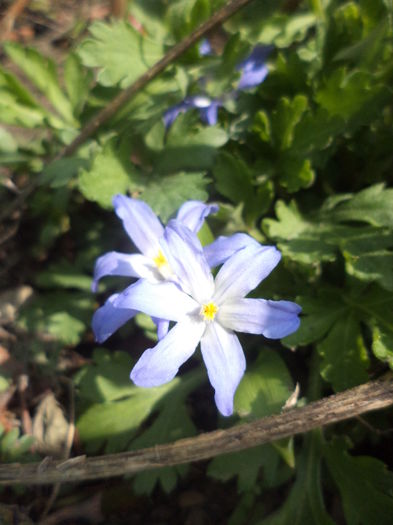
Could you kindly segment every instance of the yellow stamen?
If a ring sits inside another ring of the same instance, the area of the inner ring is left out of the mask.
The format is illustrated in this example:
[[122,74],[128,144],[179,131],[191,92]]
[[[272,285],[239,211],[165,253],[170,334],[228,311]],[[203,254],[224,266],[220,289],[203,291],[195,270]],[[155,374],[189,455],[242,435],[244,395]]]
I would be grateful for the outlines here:
[[209,302],[201,307],[201,309],[200,313],[204,318],[204,320],[209,322],[214,320],[216,314],[218,310],[218,306],[212,302]]
[[152,259],[158,268],[159,269],[160,269],[168,264],[167,260],[161,250],[159,250],[158,255]]

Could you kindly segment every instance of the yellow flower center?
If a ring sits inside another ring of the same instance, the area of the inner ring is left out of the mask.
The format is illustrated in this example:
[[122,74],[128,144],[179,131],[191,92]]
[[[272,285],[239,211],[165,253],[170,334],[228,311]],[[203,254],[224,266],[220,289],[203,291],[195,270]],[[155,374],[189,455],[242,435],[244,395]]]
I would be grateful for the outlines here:
[[212,302],[209,302],[201,307],[201,309],[200,313],[204,318],[204,320],[209,322],[213,321],[218,310],[218,306]]
[[161,269],[163,267],[168,265],[168,262],[161,250],[159,250],[158,255],[152,259],[158,268],[159,269]]

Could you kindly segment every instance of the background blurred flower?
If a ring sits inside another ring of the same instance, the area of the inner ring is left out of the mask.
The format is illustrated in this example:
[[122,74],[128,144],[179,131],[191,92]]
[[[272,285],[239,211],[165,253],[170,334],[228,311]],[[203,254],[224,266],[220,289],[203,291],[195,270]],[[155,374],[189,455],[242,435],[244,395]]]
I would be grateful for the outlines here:
[[214,125],[217,123],[218,109],[223,103],[219,100],[210,99],[208,96],[196,95],[198,96],[191,96],[187,97],[180,103],[168,109],[164,114],[163,118],[165,126],[168,129],[173,123],[180,113],[184,113],[192,109],[198,109],[202,120],[209,125]]
[[268,74],[268,68],[266,64],[266,61],[274,46],[257,45],[252,51],[236,68],[242,73],[237,88],[238,90],[242,90],[254,87],[262,83]]
[[[170,127],[176,119],[180,113],[184,113],[192,109],[198,109],[199,111],[201,120],[209,126],[216,125],[218,118],[218,108],[223,106],[223,101],[231,98],[235,98],[238,91],[254,87],[262,83],[268,74],[268,69],[266,64],[266,60],[273,49],[273,46],[257,45],[247,57],[235,68],[241,72],[241,76],[236,89],[226,94],[222,98],[212,99],[204,95],[199,95],[186,97],[183,101],[169,108],[164,114],[163,118],[166,129]],[[200,43],[199,50],[201,56],[211,54],[212,50],[208,41],[206,40]]]

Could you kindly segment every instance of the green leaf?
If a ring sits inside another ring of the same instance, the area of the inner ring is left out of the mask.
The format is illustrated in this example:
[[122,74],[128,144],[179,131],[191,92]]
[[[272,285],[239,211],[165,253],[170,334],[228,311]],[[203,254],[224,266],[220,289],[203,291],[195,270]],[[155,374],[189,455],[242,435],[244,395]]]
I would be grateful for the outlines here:
[[229,137],[225,131],[218,126],[201,127],[200,125],[194,126],[195,116],[192,111],[178,116],[168,132],[166,144],[162,152],[158,155],[155,166],[158,172],[174,172],[184,170],[201,170],[209,168],[213,165],[214,160],[219,148],[227,142]]
[[6,52],[10,57],[22,70],[29,79],[46,95],[56,111],[70,124],[76,127],[79,125],[74,118],[71,103],[64,93],[60,86],[57,74],[55,63],[50,59],[43,56],[33,48],[26,48],[16,43],[9,43],[4,44]]
[[373,339],[372,344],[372,349],[374,354],[379,360],[388,364],[391,369],[393,369],[393,331],[388,330],[384,327],[379,326],[377,320],[372,326],[372,335]]
[[275,479],[279,463],[279,455],[271,445],[265,445],[239,452],[222,455],[215,457],[209,464],[207,472],[208,476],[221,481],[226,482],[237,476],[237,486],[239,492],[248,492],[257,490],[259,473],[261,468],[263,468],[263,474],[266,479]]
[[301,296],[296,298],[296,302],[302,307],[302,316],[300,326],[296,332],[282,340],[283,344],[290,348],[295,348],[300,345],[306,345],[321,340],[340,317],[347,315],[348,307],[342,301],[342,291],[326,289],[320,291],[316,297]]
[[74,378],[74,382],[78,387],[79,397],[92,402],[111,402],[128,396],[132,396],[135,392],[135,388],[129,377],[132,364],[130,356],[124,352],[117,352],[111,353],[102,348],[96,348],[93,353],[93,364],[86,365],[78,372]]
[[332,214],[332,218],[336,221],[357,221],[366,222],[374,226],[386,226],[393,229],[393,188],[385,188],[385,184],[381,183],[370,186],[356,194],[351,198],[337,205]]
[[113,196],[119,193],[127,193],[127,191],[135,191],[140,190],[139,175],[129,158],[129,153],[125,145],[117,147],[115,138],[105,144],[103,148],[95,157],[89,170],[82,170],[79,176],[78,183],[79,189],[84,196],[89,200],[95,201],[101,206],[105,208],[111,207]]
[[315,173],[311,166],[311,163],[309,159],[301,159],[290,157],[286,157],[284,156],[279,165],[279,179],[282,186],[286,188],[289,193],[298,192],[302,188],[307,188],[311,186],[315,179]]
[[93,299],[84,293],[68,292],[54,292],[38,296],[21,311],[18,322],[21,327],[32,332],[47,334],[66,344],[75,345],[80,341],[90,322],[91,316],[93,312]]
[[[185,402],[187,395],[200,384],[203,379],[203,373],[199,371],[187,374],[182,377],[176,389],[163,400],[160,413],[153,422],[151,426],[133,441],[130,450],[154,446],[158,444],[170,443],[182,438],[192,436],[196,433],[196,429],[190,418]],[[137,474],[133,486],[137,494],[151,494],[156,484],[160,483],[165,492],[169,493],[175,486],[179,476],[184,476],[188,470],[186,466],[182,465],[173,468],[169,467],[164,469],[153,470]]]
[[340,391],[357,385],[366,382],[368,378],[367,370],[369,365],[369,360],[362,336],[360,330],[359,322],[354,314],[347,314],[347,316],[338,320],[334,325],[326,338],[316,346],[323,360],[321,364],[321,374],[323,378],[331,383],[336,391]]
[[329,112],[330,115],[335,115],[347,120],[357,117],[361,112],[360,121],[367,121],[370,115],[374,115],[387,96],[384,86],[372,86],[372,77],[369,72],[355,71],[348,74],[344,67],[335,70],[327,80],[326,85],[317,92],[315,97],[320,106]]
[[0,152],[13,153],[17,151],[17,144],[15,140],[11,134],[4,129],[5,128],[0,127]]
[[273,112],[271,122],[272,130],[275,141],[281,151],[287,149],[291,146],[293,140],[295,127],[300,121],[303,114],[308,107],[308,101],[306,96],[302,95],[296,95],[292,100],[285,97],[281,98],[279,101],[277,109]]
[[187,200],[194,199],[204,201],[209,197],[205,189],[208,182],[203,173],[177,173],[179,174],[173,175],[151,177],[140,197],[151,206],[155,213],[159,215],[164,222]]
[[368,525],[372,524],[379,525],[390,525],[393,514],[393,496],[392,492],[393,480],[393,474],[389,471],[382,461],[368,456],[361,456],[353,457],[348,454],[346,445],[343,440],[336,439],[331,444],[324,446],[324,456],[331,475],[340,490],[346,520],[349,525]]
[[265,519],[257,523],[257,525],[291,525],[295,524],[310,525],[335,525],[332,519],[327,512],[323,499],[321,484],[322,475],[321,468],[320,438],[318,433],[314,432],[312,435],[307,437],[301,454],[297,459],[296,479],[287,498],[277,511],[272,514]]
[[32,128],[43,124],[47,112],[42,108],[39,105],[31,95],[18,80],[15,76],[0,67],[0,121],[7,124],[16,125]]
[[372,344],[372,349],[375,356],[383,362],[385,362],[393,369],[393,324],[391,314],[393,306],[393,294],[388,294],[383,290],[377,287],[372,287],[363,296],[361,301],[356,301],[356,305],[362,314],[366,323],[368,324],[372,332],[373,339]]
[[124,88],[129,85],[162,57],[164,53],[162,44],[142,35],[128,23],[124,21],[111,22],[113,23],[95,22],[90,28],[91,37],[85,40],[78,49],[78,54],[85,66],[99,68],[97,81],[104,86],[113,86],[117,84]]
[[85,159],[74,157],[64,158],[57,160],[55,160],[44,167],[42,174],[41,182],[44,184],[49,184],[50,187],[55,188],[59,188],[67,185],[72,179],[78,175],[80,169],[88,168],[89,162]]
[[221,152],[217,158],[213,168],[213,174],[216,181],[216,188],[220,193],[236,204],[242,202],[248,204],[253,197],[252,176],[251,171],[245,162],[241,159],[237,158],[226,152]]
[[[142,388],[131,385],[132,391],[126,397],[112,402],[96,403],[89,406],[81,415],[77,421],[77,426],[81,440],[86,443],[89,451],[96,452],[106,443],[106,450],[117,451],[123,449],[129,443],[141,424],[153,411],[160,400],[177,385],[179,379],[174,379],[173,381],[163,386],[155,388]],[[131,362],[128,371],[132,369]]]
[[72,105],[74,115],[79,115],[83,108],[85,102],[89,93],[93,78],[92,73],[84,68],[79,57],[74,53],[69,53],[65,62],[64,69],[64,79],[65,85],[69,99]]
[[288,370],[284,362],[276,352],[267,349],[263,349],[254,364],[245,373],[235,395],[235,412],[243,418],[247,417],[253,419],[267,416],[280,411],[293,391],[293,383]]
[[268,219],[263,220],[262,225],[263,229],[267,236],[278,241],[278,245],[284,256],[286,256],[295,261],[307,264],[318,264],[324,261],[335,261],[337,250],[332,241],[332,228],[324,222],[303,216],[300,212],[295,201],[293,201],[287,206],[283,201],[277,201],[275,210],[278,220]]
[[80,268],[74,263],[72,264],[66,261],[62,261],[62,262],[54,264],[36,276],[36,282],[39,287],[46,288],[71,288],[90,292],[91,288],[92,277],[82,273]]

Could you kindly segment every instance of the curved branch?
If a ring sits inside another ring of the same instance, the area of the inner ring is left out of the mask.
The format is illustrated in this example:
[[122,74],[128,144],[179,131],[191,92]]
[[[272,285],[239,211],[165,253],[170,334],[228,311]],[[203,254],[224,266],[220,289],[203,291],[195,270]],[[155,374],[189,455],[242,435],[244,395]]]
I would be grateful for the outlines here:
[[196,437],[184,439],[172,443],[134,451],[88,458],[81,456],[66,461],[62,460],[53,461],[48,457],[42,463],[21,464],[16,463],[0,465],[0,484],[46,484],[97,479],[136,473],[156,468],[170,466],[208,459],[218,455],[242,450],[306,432],[310,430],[357,416],[364,413],[393,405],[393,380],[390,375],[388,380],[371,382],[309,404],[305,407],[288,410],[280,414],[230,428],[203,434]]

